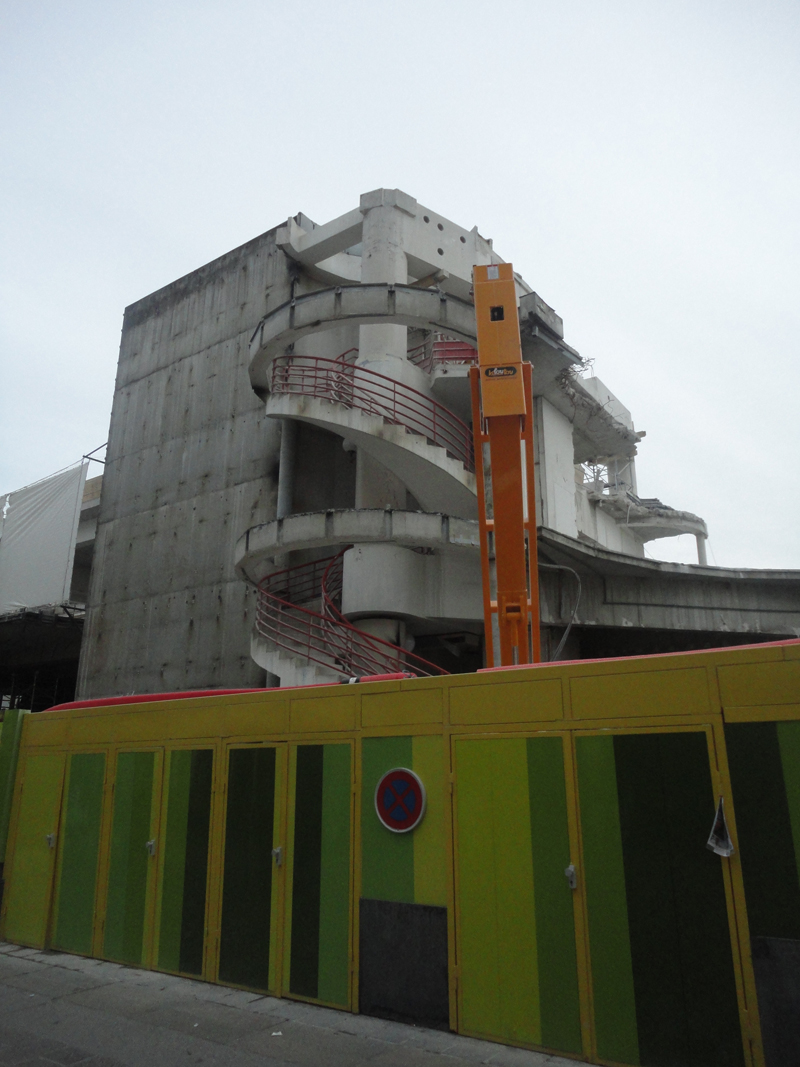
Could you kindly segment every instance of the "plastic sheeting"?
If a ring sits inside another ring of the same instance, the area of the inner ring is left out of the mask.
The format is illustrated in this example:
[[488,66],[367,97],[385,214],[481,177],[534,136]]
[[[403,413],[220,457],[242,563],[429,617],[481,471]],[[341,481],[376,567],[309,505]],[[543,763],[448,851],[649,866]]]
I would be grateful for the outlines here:
[[0,506],[5,512],[0,529],[0,614],[20,608],[62,603],[69,599],[78,526],[88,463],[84,463],[0,498]]

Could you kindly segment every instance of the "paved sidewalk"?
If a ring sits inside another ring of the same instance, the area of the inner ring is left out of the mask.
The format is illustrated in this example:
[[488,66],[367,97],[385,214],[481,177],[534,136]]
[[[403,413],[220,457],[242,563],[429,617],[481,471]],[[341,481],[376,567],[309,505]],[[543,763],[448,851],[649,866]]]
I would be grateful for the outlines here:
[[479,1064],[506,1067],[574,1067],[573,1061],[436,1031],[356,1015],[56,952],[41,952],[0,942],[0,1067],[79,1067],[249,1067],[474,1067]]

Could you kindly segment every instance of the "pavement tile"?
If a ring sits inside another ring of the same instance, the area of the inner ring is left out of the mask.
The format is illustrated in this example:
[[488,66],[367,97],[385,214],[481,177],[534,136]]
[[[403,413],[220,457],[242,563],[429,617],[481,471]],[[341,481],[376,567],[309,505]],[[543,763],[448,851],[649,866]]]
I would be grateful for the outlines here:
[[184,1004],[179,1007],[169,1005],[159,1006],[149,1011],[141,1020],[149,1026],[157,1026],[187,1034],[187,1035],[222,1044],[237,1044],[247,1033],[257,1033],[271,1027],[271,1021],[263,1016],[246,1014],[223,1005],[198,1002],[194,1010]]
[[66,970],[61,968],[35,966],[34,971],[24,971],[18,974],[4,974],[1,962],[0,965],[0,977],[5,985],[49,997],[59,997],[99,986],[102,982],[101,977]]
[[549,1054],[508,1046],[501,1046],[499,1051],[495,1051],[491,1057],[484,1062],[492,1067],[548,1067],[555,1063],[563,1062],[562,1058],[556,1058]]
[[196,998],[212,1002],[217,1002],[231,1004],[238,1006],[245,1006],[264,998],[264,994],[243,990],[234,989],[226,986],[209,983],[192,982]]
[[64,1045],[61,1049],[40,1053],[43,1059],[63,1067],[75,1067],[80,1064],[84,1064],[92,1058],[91,1054],[82,1049],[72,1048]]
[[41,965],[38,961],[23,957],[19,957],[9,954],[4,954],[0,956],[0,980],[5,980],[7,976],[35,971],[40,969]]
[[237,1043],[237,1047],[262,1055],[272,1056],[287,1064],[320,1065],[327,1067],[357,1067],[362,1064],[371,1064],[384,1047],[378,1043],[324,1030],[290,1023],[277,1027],[282,1033],[274,1036],[269,1029],[257,1034],[248,1035]]
[[137,1018],[160,1006],[157,993],[149,992],[116,983],[111,985],[101,985],[89,990],[83,990],[61,998],[61,1002],[70,1005],[77,1005],[97,1011],[104,1012],[125,1018]]
[[419,1048],[410,1048],[406,1046],[394,1045],[385,1048],[380,1054],[370,1061],[370,1067],[454,1067],[475,1061],[467,1061],[457,1057],[452,1059],[439,1053]]

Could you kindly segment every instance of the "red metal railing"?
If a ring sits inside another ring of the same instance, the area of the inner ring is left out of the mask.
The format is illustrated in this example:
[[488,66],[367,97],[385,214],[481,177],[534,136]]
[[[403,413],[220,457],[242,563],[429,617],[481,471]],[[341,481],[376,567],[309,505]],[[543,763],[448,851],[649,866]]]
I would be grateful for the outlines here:
[[345,361],[346,352],[336,360],[298,355],[276,357],[271,366],[271,389],[273,393],[310,396],[329,401],[379,417],[423,437],[430,443],[444,448],[449,455],[462,463],[469,472],[474,471],[473,438],[471,428],[449,410],[413,388],[378,372]]
[[477,363],[478,359],[477,349],[465,342],[438,337],[408,351],[408,360],[428,373],[432,373],[436,366],[444,364],[469,366]]
[[[344,548],[338,555],[296,566],[270,575],[259,584],[256,614],[256,628],[258,633],[285,651],[343,675],[360,677],[368,675],[408,672],[418,676],[446,675],[447,671],[399,647],[358,629],[348,622],[340,611]],[[321,600],[322,613],[303,607],[302,601]]]

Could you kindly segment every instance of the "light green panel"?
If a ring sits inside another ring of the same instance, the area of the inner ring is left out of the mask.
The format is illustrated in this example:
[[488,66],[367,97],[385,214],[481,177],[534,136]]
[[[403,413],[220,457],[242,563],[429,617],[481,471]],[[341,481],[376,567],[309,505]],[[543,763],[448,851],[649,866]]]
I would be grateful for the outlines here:
[[99,846],[105,772],[105,753],[75,753],[69,759],[65,811],[63,823],[58,899],[58,912],[52,946],[63,951],[89,955],[92,949]]
[[351,749],[350,744],[325,744],[323,755],[323,776],[321,826],[320,895],[318,999],[346,1007],[349,1003],[350,872]]
[[638,1034],[631,955],[613,736],[577,737],[576,744],[584,867],[587,899],[595,1029],[598,1054],[601,1058],[634,1065],[639,1064]]
[[27,756],[25,763],[13,859],[6,887],[7,896],[4,935],[10,941],[37,947],[44,947],[49,915],[65,758],[63,752]]
[[412,836],[413,842],[414,902],[418,904],[447,906],[447,862],[445,820],[445,783],[444,744],[442,736],[420,736],[412,738],[412,759],[410,767],[420,778],[426,790],[426,813],[420,825],[407,836]]
[[517,1042],[540,1044],[542,1039],[538,982],[538,955],[531,843],[530,805],[526,743],[524,739],[500,739],[492,740],[461,740],[456,743],[459,932],[461,1007],[461,1024],[466,1031]]

